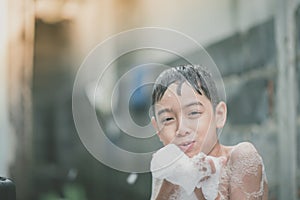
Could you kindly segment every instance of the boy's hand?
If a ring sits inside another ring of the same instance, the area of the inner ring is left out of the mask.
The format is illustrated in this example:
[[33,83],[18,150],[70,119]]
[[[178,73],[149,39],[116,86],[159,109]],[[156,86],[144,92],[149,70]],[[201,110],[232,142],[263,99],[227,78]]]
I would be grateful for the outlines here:
[[205,166],[203,168],[203,163],[209,163],[209,171],[206,176],[201,179],[198,183],[196,187],[197,187],[194,191],[198,199],[209,199],[216,199],[218,195],[220,173],[223,166],[226,165],[226,160],[228,160],[224,157],[218,157],[207,156],[198,158],[198,155],[193,158],[192,158],[197,166],[199,166],[200,170],[204,171],[208,171]]
[[217,169],[215,168],[217,167],[215,163],[217,161],[211,158],[213,157],[209,156],[208,156],[203,153],[199,153],[199,154],[192,158],[191,159],[195,166],[199,171],[200,174],[201,172],[201,177],[197,185],[197,186],[201,185],[201,183],[207,180],[213,175],[215,174]]
[[153,177],[161,180],[165,179],[173,184],[178,185],[184,188],[189,195],[194,191],[195,186],[199,183],[200,178],[194,175],[199,174],[199,170],[195,166],[193,162],[191,162],[190,158],[185,155],[177,146],[173,144],[169,144],[164,147],[158,151],[154,154],[151,163],[151,170]]
[[[202,188],[204,184],[213,182],[208,180],[212,177],[216,177],[215,175],[219,170],[220,166],[218,158],[211,157],[204,154],[200,153],[192,158],[190,158],[183,153],[176,145],[172,144],[167,145],[154,154],[151,163],[151,170],[154,178],[165,179],[173,184],[178,185],[185,189],[186,193],[190,195],[194,192],[195,187]],[[214,181],[217,178],[213,178]]]

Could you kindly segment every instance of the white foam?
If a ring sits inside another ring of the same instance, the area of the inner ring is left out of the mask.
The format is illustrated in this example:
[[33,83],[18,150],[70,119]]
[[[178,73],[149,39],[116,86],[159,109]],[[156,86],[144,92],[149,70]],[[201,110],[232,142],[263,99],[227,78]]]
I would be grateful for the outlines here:
[[218,158],[210,156],[207,156],[206,159],[210,159],[213,161],[216,170],[214,174],[210,173],[209,178],[199,182],[198,183],[196,187],[198,188],[202,188],[202,192],[206,200],[214,200],[216,199],[218,195],[219,185],[220,174],[222,165],[221,164],[222,160],[221,159],[223,158]]
[[[169,144],[157,151],[153,156],[151,163],[151,171],[154,178],[161,179],[165,179],[174,184],[181,186],[189,196],[192,194],[196,187],[201,188],[206,199],[215,199],[218,194],[218,188],[221,165],[220,159],[215,157],[207,156],[203,153],[200,153],[192,158],[190,158],[181,151],[177,146],[173,144]],[[214,163],[216,170],[215,174],[212,174],[210,165],[208,159],[211,159]],[[210,177],[206,180],[205,177]]]

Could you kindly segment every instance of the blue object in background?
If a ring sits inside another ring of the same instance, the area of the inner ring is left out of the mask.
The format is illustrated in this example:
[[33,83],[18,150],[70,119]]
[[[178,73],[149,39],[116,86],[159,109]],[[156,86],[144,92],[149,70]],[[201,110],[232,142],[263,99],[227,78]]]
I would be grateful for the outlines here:
[[149,92],[149,85],[143,85],[144,80],[148,73],[146,69],[142,68],[139,68],[133,72],[135,73],[132,81],[131,86],[136,89],[132,95],[131,98],[131,106],[136,110],[142,110],[147,109],[148,106],[149,108],[150,99],[150,95],[151,89]]

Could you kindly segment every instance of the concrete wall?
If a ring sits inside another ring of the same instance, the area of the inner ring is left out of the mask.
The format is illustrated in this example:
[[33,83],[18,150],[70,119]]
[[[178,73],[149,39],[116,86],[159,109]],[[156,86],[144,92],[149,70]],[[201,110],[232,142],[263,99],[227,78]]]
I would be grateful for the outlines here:
[[275,2],[271,0],[265,0],[261,1],[257,0],[253,1],[237,0],[231,0],[219,1],[215,0],[209,1],[201,1],[193,0],[188,2],[167,0],[163,2],[147,0],[141,4],[142,9],[139,15],[145,18],[144,26],[167,27],[184,33],[192,37],[202,45],[206,46],[215,42],[231,36],[237,32],[244,32],[254,25],[266,21],[272,17]]
[[18,185],[17,199],[28,198],[30,195],[32,187],[31,188],[32,144],[31,91],[31,83],[33,52],[34,22],[34,5],[31,0],[15,1],[7,1],[5,0],[0,2],[1,11],[0,22],[1,27],[0,42],[0,69],[1,73],[0,96],[0,121],[1,125],[0,136],[0,176],[5,176],[11,178]]
[[8,69],[8,60],[7,58],[8,54],[7,49],[8,45],[7,41],[9,32],[7,29],[8,15],[7,11],[8,5],[7,1],[1,1],[0,12],[1,14],[0,19],[0,23],[2,30],[0,36],[0,75],[0,82],[1,80],[0,87],[0,124],[1,129],[0,132],[0,176],[9,176],[9,166],[11,165],[12,159],[14,155],[14,141],[13,136],[14,135],[10,134],[9,127],[10,127],[9,120],[7,105],[8,98],[7,91],[8,93],[7,79],[6,75],[8,72],[7,67]]

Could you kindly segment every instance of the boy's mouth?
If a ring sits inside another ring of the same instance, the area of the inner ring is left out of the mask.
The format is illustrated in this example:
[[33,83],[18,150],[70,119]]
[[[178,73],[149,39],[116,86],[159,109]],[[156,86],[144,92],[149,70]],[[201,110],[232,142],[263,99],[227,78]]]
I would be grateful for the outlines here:
[[188,142],[183,142],[179,144],[178,143],[178,147],[184,152],[187,152],[191,150],[193,148],[195,141],[186,141]]

